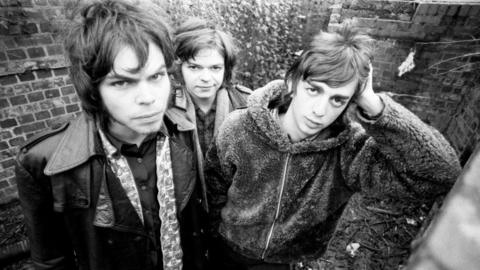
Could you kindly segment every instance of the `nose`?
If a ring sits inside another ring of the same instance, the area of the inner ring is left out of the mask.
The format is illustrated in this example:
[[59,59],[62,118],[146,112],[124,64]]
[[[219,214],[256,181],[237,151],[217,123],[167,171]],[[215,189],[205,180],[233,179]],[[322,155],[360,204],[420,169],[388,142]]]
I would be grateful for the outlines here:
[[146,83],[144,82],[140,82],[137,87],[137,94],[135,98],[136,103],[142,105],[147,105],[151,104],[155,102],[155,98],[154,91],[155,91],[154,87],[150,86]]
[[312,111],[315,116],[321,117],[325,115],[327,110],[328,103],[328,99],[326,98],[318,97],[318,99],[314,102],[313,103]]
[[212,76],[211,72],[207,69],[203,69],[200,74],[200,77],[199,77],[202,81],[207,82],[211,80]]

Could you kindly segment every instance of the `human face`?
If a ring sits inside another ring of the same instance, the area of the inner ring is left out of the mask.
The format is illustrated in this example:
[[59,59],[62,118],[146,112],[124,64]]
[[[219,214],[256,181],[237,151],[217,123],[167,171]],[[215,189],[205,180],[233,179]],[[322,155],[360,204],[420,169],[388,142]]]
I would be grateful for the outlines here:
[[225,70],[224,57],[215,49],[206,48],[199,50],[195,57],[188,60],[182,63],[181,68],[182,75],[187,92],[191,95],[192,99],[197,102],[206,102],[215,100],[216,94],[223,82]]
[[282,124],[284,129],[289,135],[292,141],[297,141],[317,135],[335,121],[344,110],[354,94],[357,84],[356,80],[350,82],[340,87],[333,88],[322,82],[317,82],[313,81],[309,82],[301,80],[297,85],[297,89],[293,97],[290,105],[283,118]]
[[163,122],[163,115],[166,110],[168,99],[170,92],[170,82],[167,71],[163,54],[158,46],[150,42],[148,46],[149,54],[145,65],[137,72],[132,71],[139,66],[139,60],[135,52],[132,48],[125,46],[119,50],[115,58],[112,71],[106,77],[99,86],[100,95],[104,106],[109,114],[109,122],[108,127],[111,134],[126,142],[139,144],[150,133],[157,132],[160,128]]

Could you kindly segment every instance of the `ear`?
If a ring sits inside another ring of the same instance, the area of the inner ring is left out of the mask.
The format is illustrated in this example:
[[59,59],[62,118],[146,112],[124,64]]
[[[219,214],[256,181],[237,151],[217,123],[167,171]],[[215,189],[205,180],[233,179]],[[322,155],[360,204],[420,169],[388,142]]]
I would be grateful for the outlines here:
[[287,91],[288,94],[290,95],[294,95],[294,92],[292,88],[293,87],[293,83],[292,83],[291,79],[290,79],[286,81]]

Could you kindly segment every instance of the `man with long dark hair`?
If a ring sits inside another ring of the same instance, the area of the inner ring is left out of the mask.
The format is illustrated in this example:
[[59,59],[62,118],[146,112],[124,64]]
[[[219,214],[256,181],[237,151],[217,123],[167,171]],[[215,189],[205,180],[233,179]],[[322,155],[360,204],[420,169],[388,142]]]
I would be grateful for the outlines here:
[[175,58],[169,27],[163,20],[162,13],[155,6],[143,7],[144,2],[130,3],[119,1],[99,1],[84,7],[66,40],[66,50],[71,63],[71,77],[84,111],[80,116],[62,127],[36,136],[22,147],[18,157],[17,182],[30,240],[32,261],[37,269],[85,269],[97,270],[142,269],[203,269],[206,254],[201,220],[206,211],[204,185],[198,178],[194,136],[194,124],[178,113],[171,114],[168,110],[168,101],[171,95],[171,86],[168,72]]

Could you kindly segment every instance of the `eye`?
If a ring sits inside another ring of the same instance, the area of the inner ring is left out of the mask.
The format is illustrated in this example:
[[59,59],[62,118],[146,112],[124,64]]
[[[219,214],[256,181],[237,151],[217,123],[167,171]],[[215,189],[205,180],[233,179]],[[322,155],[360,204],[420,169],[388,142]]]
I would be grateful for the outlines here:
[[318,89],[313,87],[306,87],[305,90],[309,95],[315,95],[319,93]]
[[337,107],[341,107],[347,103],[347,99],[340,97],[334,97],[330,100],[332,100],[332,104],[333,106],[339,108]]
[[188,69],[195,71],[200,69],[200,67],[196,65],[188,65],[188,67],[187,65]]
[[223,66],[215,66],[211,67],[211,70],[219,72],[217,71],[219,71],[223,70]]
[[163,78],[166,74],[166,72],[162,71],[163,72],[159,72],[152,75],[151,78],[153,80],[158,80]]
[[110,83],[111,86],[120,88],[124,88],[131,84],[131,82],[126,80],[116,80],[118,81],[114,81]]

